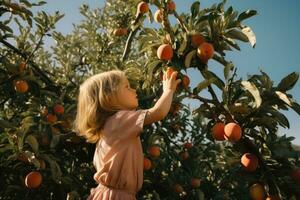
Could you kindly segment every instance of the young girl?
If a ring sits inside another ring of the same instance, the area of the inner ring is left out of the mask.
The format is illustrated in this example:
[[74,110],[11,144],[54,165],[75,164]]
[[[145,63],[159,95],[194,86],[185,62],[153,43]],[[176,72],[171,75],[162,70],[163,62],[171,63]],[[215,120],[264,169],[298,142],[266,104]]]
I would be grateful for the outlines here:
[[142,131],[144,126],[165,118],[169,111],[174,93],[178,84],[182,80],[176,78],[178,72],[173,72],[171,76],[165,72],[163,76],[163,93],[159,99],[153,107],[149,109],[137,109],[138,105],[136,90],[131,88],[124,72],[117,70],[112,70],[92,76],[81,84],[78,98],[77,113],[75,121],[75,129],[78,134],[85,137],[88,143],[96,143],[96,147],[93,160],[96,171],[93,178],[98,184],[97,188],[92,188],[88,200],[136,200],[135,194],[141,189],[143,181],[143,156],[142,147],[139,135]]

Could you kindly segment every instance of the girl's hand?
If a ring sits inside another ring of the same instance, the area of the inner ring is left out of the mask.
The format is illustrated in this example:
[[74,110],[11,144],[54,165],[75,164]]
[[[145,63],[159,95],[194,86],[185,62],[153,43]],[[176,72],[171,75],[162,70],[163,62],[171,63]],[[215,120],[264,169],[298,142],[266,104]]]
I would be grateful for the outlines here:
[[164,92],[168,91],[175,92],[176,89],[178,84],[181,82],[181,79],[177,79],[176,81],[176,79],[178,72],[176,71],[167,72],[171,69],[166,69],[168,70],[164,72],[163,79],[163,90]]

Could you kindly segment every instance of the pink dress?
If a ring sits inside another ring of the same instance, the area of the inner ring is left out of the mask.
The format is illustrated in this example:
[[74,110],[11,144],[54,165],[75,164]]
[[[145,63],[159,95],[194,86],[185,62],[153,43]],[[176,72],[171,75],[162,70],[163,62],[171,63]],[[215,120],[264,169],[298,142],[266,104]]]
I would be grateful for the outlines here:
[[142,147],[139,135],[142,131],[145,117],[147,110],[121,110],[108,118],[104,126],[103,133],[103,137],[97,142],[93,162],[97,172],[94,175],[94,179],[98,184],[97,188],[92,188],[88,200],[136,200],[135,194],[141,189],[143,181],[143,154]]

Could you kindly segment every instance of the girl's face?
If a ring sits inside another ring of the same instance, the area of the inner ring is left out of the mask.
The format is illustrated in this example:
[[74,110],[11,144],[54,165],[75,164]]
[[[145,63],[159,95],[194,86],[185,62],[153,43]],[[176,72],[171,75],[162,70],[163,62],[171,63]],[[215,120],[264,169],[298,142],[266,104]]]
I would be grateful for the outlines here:
[[119,104],[118,105],[123,109],[134,109],[138,107],[138,101],[137,97],[136,90],[130,87],[129,81],[128,82],[127,78],[126,78],[122,80],[121,83],[118,95],[118,100]]

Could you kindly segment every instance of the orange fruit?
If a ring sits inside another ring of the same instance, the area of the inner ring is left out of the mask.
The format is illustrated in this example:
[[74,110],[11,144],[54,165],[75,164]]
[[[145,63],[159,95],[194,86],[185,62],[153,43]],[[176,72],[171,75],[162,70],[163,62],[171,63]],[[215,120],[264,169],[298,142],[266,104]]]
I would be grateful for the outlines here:
[[28,159],[28,158],[25,153],[19,153],[17,159],[25,163],[30,163]]
[[48,108],[47,107],[43,107],[42,110],[41,115],[42,113],[42,116],[46,117],[48,114]]
[[157,146],[151,146],[148,150],[150,155],[153,157],[159,157],[160,155],[160,148]]
[[281,198],[277,196],[273,195],[269,196],[265,199],[268,200],[281,200]]
[[143,168],[145,171],[151,169],[152,165],[151,161],[147,158],[144,158],[143,167]]
[[48,146],[50,143],[50,141],[47,135],[46,135],[42,136],[42,137],[40,141],[43,147],[44,146]]
[[241,128],[238,124],[232,122],[227,124],[226,124],[224,128],[225,138],[231,142],[235,142],[239,141],[242,135],[241,133],[241,131],[242,133]]
[[58,120],[57,119],[56,115],[49,113],[51,114],[46,115],[48,116],[46,117],[48,122],[50,123],[54,123]]
[[225,134],[224,129],[225,125],[223,123],[219,122],[218,122],[213,126],[212,131],[212,135],[214,139],[218,141],[222,141],[225,140]]
[[163,17],[163,11],[161,10],[157,10],[154,15],[154,20],[158,23],[162,23]]
[[122,36],[127,35],[128,29],[126,28],[118,28],[114,30],[113,33],[114,36]]
[[180,103],[174,103],[176,102],[172,103],[170,108],[169,112],[174,116],[178,113],[181,107]]
[[60,130],[59,129],[52,126],[51,127],[51,131],[53,135],[57,135],[60,134]]
[[191,42],[193,47],[196,48],[198,47],[205,42],[205,40],[203,36],[199,33],[195,33],[197,34],[193,34],[191,37]]
[[143,14],[148,12],[149,11],[149,7],[147,3],[143,1],[139,3],[137,7],[137,9],[138,15],[139,13]]
[[188,76],[187,75],[183,75],[182,80],[182,82],[181,82],[184,87],[187,88],[189,86],[190,82],[190,80]]
[[162,46],[161,44],[157,50],[157,57],[161,60],[163,60],[168,61],[172,59],[173,55],[173,50],[171,46],[172,45],[166,44],[162,44]]
[[181,153],[180,156],[182,160],[187,160],[189,157],[189,153],[186,151],[185,151]]
[[172,67],[168,67],[166,73],[167,71],[167,76],[170,77],[172,77],[170,76],[174,73],[172,72],[176,72],[177,71],[172,68]]
[[193,188],[195,188],[200,187],[201,183],[201,180],[198,178],[192,178],[191,180],[191,184]]
[[198,47],[197,52],[197,54],[200,59],[203,63],[207,63],[208,60],[213,57],[214,53],[214,48],[212,44],[205,42],[204,42]]
[[173,188],[176,193],[182,193],[183,191],[183,187],[179,184],[175,184]]
[[46,168],[46,164],[44,160],[40,159],[39,158],[40,167],[41,169],[45,169]]
[[66,130],[73,128],[72,127],[72,122],[68,119],[67,119],[61,122],[61,124],[62,128]]
[[299,184],[300,184],[300,170],[296,169],[294,171],[293,169],[290,173],[290,176],[294,181],[295,182]]
[[253,154],[249,153],[245,153],[241,158],[241,163],[245,171],[250,172],[252,172],[256,170],[258,166],[258,158]]
[[261,184],[257,183],[255,184],[253,184],[249,189],[251,199],[256,200],[264,200],[265,192],[264,188]]
[[42,182],[42,177],[40,173],[36,171],[32,171],[34,172],[30,172],[29,175],[28,173],[25,179],[25,185],[29,188],[35,188],[39,187]]
[[53,110],[55,114],[63,114],[64,112],[64,107],[62,105],[58,104],[54,106]]
[[27,67],[26,62],[21,62],[19,65],[19,70],[20,72],[24,71]]
[[169,11],[174,11],[176,8],[176,4],[173,2],[175,1],[169,0],[167,4],[167,7]]
[[14,82],[14,87],[17,92],[21,93],[25,93],[27,92],[29,87],[27,82],[24,80],[18,80]]
[[189,142],[188,142],[184,144],[184,148],[189,149],[191,149],[193,146],[193,144]]

